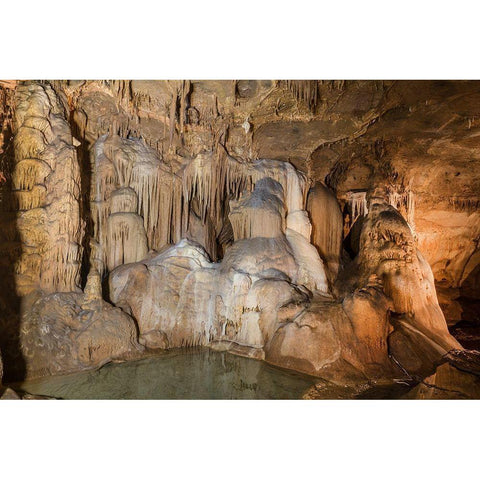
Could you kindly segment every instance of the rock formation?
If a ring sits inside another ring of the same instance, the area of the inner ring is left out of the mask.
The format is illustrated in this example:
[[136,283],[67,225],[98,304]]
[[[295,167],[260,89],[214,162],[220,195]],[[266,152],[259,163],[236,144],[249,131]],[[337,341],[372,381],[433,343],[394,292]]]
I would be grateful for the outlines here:
[[180,237],[180,217],[181,186],[179,180],[160,159],[157,154],[142,141],[131,139],[123,139],[117,135],[103,135],[95,144],[93,149],[92,168],[91,200],[95,245],[93,257],[100,272],[113,270],[116,266],[141,260],[145,257],[149,249],[158,250]]
[[20,336],[22,352],[26,365],[26,376],[35,377],[60,373],[66,373],[87,368],[98,367],[116,358],[125,358],[133,355],[142,348],[137,342],[137,333],[135,325],[131,318],[120,310],[115,308],[100,298],[93,301],[87,287],[87,293],[56,293],[44,296],[35,301],[21,319]]
[[[273,333],[278,309],[289,303],[308,296],[312,291],[326,293],[328,289],[323,263],[316,249],[309,243],[310,225],[305,209],[305,181],[288,163],[265,160],[240,165],[232,159],[233,171],[226,172],[227,182],[223,186],[224,199],[211,196],[222,181],[223,172],[206,169],[196,158],[192,162],[198,170],[191,181],[187,176],[184,190],[188,193],[194,190],[201,211],[204,203],[210,203],[212,208],[221,208],[230,195],[237,194],[239,198],[230,200],[228,217],[233,233],[233,243],[226,251],[225,256],[220,264],[211,263],[205,250],[200,246],[184,240],[175,246],[143,262],[123,266],[110,273],[110,297],[114,304],[120,306],[137,320],[142,339],[148,347],[173,347],[228,342],[243,347],[257,349],[260,356],[264,355],[263,349]],[[142,298],[135,294],[136,290],[150,293]],[[192,190],[189,181],[197,184]]]
[[262,359],[272,364],[341,383],[415,378],[418,383],[433,374],[443,379],[445,358],[463,348],[449,332],[446,324],[474,318],[466,314],[480,306],[479,200],[480,180],[475,169],[478,159],[476,106],[480,106],[479,82],[333,82],[307,81],[35,81],[0,84],[2,121],[0,198],[2,286],[0,344],[8,377],[37,376],[97,367],[110,360],[141,355],[144,349],[167,349],[200,345]]
[[72,291],[80,286],[80,274],[82,226],[79,209],[80,183],[80,173],[74,142],[66,116],[65,106],[51,86],[37,83],[18,86],[15,113],[15,136],[14,140],[15,162],[12,175],[14,210],[19,212],[16,223],[22,244],[22,253],[16,265],[18,292],[22,295],[29,293],[38,287],[46,293]]

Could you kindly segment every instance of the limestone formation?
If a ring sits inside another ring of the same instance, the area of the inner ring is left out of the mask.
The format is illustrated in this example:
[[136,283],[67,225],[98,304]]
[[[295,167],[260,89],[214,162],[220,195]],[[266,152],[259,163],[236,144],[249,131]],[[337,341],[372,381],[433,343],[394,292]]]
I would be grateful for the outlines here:
[[178,179],[168,167],[161,161],[156,152],[137,139],[123,139],[117,135],[103,135],[95,144],[93,150],[92,167],[91,200],[95,243],[93,256],[97,269],[101,272],[111,271],[119,265],[144,259],[149,249],[157,250],[180,238],[180,215],[181,188]]
[[[329,298],[323,262],[315,263],[319,253],[307,240],[310,234],[308,218],[300,216],[292,221],[292,214],[304,212],[298,209],[286,215],[286,205],[302,206],[302,202],[285,196],[282,184],[272,179],[281,177],[271,172],[270,177],[258,180],[249,194],[247,190],[229,204],[234,241],[220,264],[211,264],[204,250],[189,243],[182,243],[143,263],[127,265],[112,272],[110,279],[111,300],[137,319],[145,345],[167,348],[189,345],[212,345],[250,353],[277,365],[334,380],[344,379],[387,378],[397,374],[426,374],[449,350],[461,347],[449,334],[435,294],[431,270],[416,250],[410,227],[400,214],[376,191],[372,193],[360,238],[360,253],[340,280],[346,285],[345,293],[337,299]],[[303,251],[294,243],[302,240],[309,248]],[[135,291],[150,292],[146,297],[136,298]],[[175,268],[180,260],[185,267],[176,274]],[[321,280],[312,284],[311,271]],[[273,172],[275,163],[268,161],[268,168]],[[301,189],[289,189],[302,196]],[[416,358],[429,360],[416,364]]]
[[[209,345],[213,342],[229,342],[262,350],[273,331],[278,309],[300,298],[308,298],[310,291],[326,292],[328,287],[322,262],[316,250],[305,237],[310,231],[308,218],[303,210],[304,196],[300,188],[290,187],[290,195],[298,198],[287,198],[281,183],[272,178],[278,178],[287,187],[287,175],[295,175],[294,170],[286,170],[292,174],[285,174],[284,164],[263,161],[253,167],[247,166],[248,181],[238,180],[246,185],[254,182],[251,177],[258,178],[250,191],[248,187],[238,199],[231,202],[229,218],[233,229],[234,243],[227,251],[221,264],[211,264],[206,251],[186,240],[166,251],[139,264],[126,265],[113,271],[110,276],[110,294],[112,301],[134,317],[139,325],[141,337],[149,347],[156,347],[158,338],[161,346]],[[140,299],[133,293],[140,290],[150,294]],[[271,178],[262,176],[266,164],[271,173]],[[197,191],[202,200],[209,197]],[[300,219],[292,220],[294,214],[300,214]],[[295,210],[287,215],[287,206]],[[274,298],[267,300],[263,295]]]
[[30,378],[61,373],[66,373],[87,368],[98,367],[116,358],[125,358],[136,354],[142,348],[137,342],[137,331],[134,323],[129,316],[101,299],[92,298],[91,290],[87,289],[88,293],[56,293],[39,297],[21,318],[20,331],[21,348],[26,367],[25,375]]
[[80,172],[74,142],[66,116],[65,105],[50,85],[32,82],[18,87],[15,114],[15,163],[12,174],[12,181],[14,208],[18,213],[16,225],[22,244],[22,252],[15,265],[18,293],[24,295],[38,288],[47,293],[76,290],[80,285],[81,243],[83,226],[80,217],[79,203],[80,189]]
[[312,80],[262,81],[89,81],[0,81],[0,248],[1,254],[0,341],[5,375],[10,380],[97,368],[109,361],[141,356],[145,350],[205,346],[263,360],[277,366],[312,375],[338,386],[398,380],[417,385],[410,396],[433,397],[447,384],[457,382],[465,396],[477,396],[475,360],[449,332],[447,325],[478,327],[480,272],[480,177],[477,173],[480,95],[477,82],[320,81]]
[[333,283],[337,277],[341,263],[343,233],[343,228],[344,222],[340,206],[334,194],[326,187],[322,183],[317,183],[309,190],[307,208],[309,215],[312,220],[312,243],[318,250],[321,258],[325,260],[327,267],[327,273],[329,280]]

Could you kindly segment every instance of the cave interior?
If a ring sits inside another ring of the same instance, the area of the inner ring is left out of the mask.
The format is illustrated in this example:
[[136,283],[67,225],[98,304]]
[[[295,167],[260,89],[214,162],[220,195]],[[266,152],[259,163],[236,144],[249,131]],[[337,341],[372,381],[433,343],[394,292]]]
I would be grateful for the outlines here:
[[[185,372],[229,368],[242,378],[243,391],[275,396],[268,368],[277,368],[278,375],[303,374],[291,387],[299,398],[403,398],[407,399],[480,398],[480,81],[308,80],[0,80],[0,395],[4,398],[42,398],[39,382],[69,374],[86,375],[153,359],[186,356]],[[151,383],[157,368],[146,362],[142,370]],[[218,388],[219,396],[235,395],[213,383],[206,395]],[[288,395],[287,383],[277,395]]]

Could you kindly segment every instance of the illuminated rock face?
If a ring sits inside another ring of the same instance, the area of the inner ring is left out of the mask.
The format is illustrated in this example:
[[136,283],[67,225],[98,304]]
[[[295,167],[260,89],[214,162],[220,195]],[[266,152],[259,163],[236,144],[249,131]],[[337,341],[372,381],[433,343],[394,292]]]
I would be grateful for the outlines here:
[[273,363],[328,378],[341,379],[347,372],[359,378],[387,377],[399,368],[410,374],[424,375],[452,349],[462,349],[457,341],[449,334],[443,314],[438,304],[431,269],[416,248],[411,229],[401,215],[382,197],[373,197],[360,234],[360,251],[354,261],[341,276],[340,283],[344,290],[342,302],[313,302],[312,306],[294,320],[279,328],[266,358]]
[[[211,263],[202,247],[184,241],[154,258],[114,270],[110,276],[111,300],[134,317],[139,324],[142,341],[146,346],[168,348],[190,345],[207,345],[217,348],[225,348],[264,359],[276,365],[335,380],[346,379],[358,381],[367,378],[388,378],[406,371],[423,376],[452,349],[462,348],[449,334],[436,297],[431,269],[417,250],[410,226],[384,195],[373,192],[360,235],[359,252],[355,260],[340,276],[336,289],[344,291],[334,299],[329,292],[325,270],[315,247],[309,243],[310,223],[300,202],[290,199],[290,204],[300,208],[288,213],[285,195],[277,172],[273,174],[275,162],[268,161],[271,176],[262,178],[230,204],[229,219],[232,225],[234,241],[219,264]],[[140,298],[137,291],[148,292]],[[263,168],[255,163],[249,168]]]
[[56,293],[39,298],[21,319],[20,334],[22,352],[26,365],[26,377],[35,377],[62,373],[100,366],[116,358],[124,358],[137,353],[143,348],[137,343],[137,332],[133,320],[126,314],[102,300],[88,304],[88,296],[81,293]]
[[[6,365],[16,365],[16,355],[23,358],[26,374],[32,376],[95,367],[111,359],[137,354],[144,347],[165,349],[198,344],[263,359],[273,364],[337,381],[431,375],[449,350],[462,348],[448,332],[434,283],[474,296],[480,281],[478,198],[480,182],[475,173],[477,127],[469,101],[480,105],[480,98],[471,84],[425,85],[373,82],[126,82],[85,82],[21,82],[13,86],[11,146],[7,153],[11,158],[0,192],[2,266],[8,273],[1,283],[14,285],[15,302],[1,298],[0,343]],[[461,318],[461,308],[442,293],[441,301]],[[2,143],[10,135],[2,126]],[[458,118],[471,118],[467,128]]]
[[73,291],[80,287],[81,242],[83,233],[83,225],[80,218],[79,202],[80,194],[80,173],[74,141],[67,120],[65,106],[50,85],[32,84],[18,87],[15,114],[15,163],[12,174],[13,199],[18,213],[16,225],[21,241],[22,252],[15,267],[18,293],[24,295],[38,288],[47,293],[62,291]]
[[168,166],[162,162],[156,152],[139,140],[123,139],[116,135],[99,137],[93,148],[92,159],[92,177],[90,201],[94,226],[93,254],[92,260],[101,273],[113,270],[116,266],[141,260],[146,257],[149,249],[157,250],[180,238],[180,220],[181,184]]
[[[234,170],[228,172],[230,190],[238,190],[238,198],[231,200],[228,218],[233,230],[233,244],[227,248],[221,263],[212,263],[201,246],[185,240],[156,256],[142,262],[117,268],[109,275],[111,301],[134,317],[139,325],[141,341],[147,346],[169,348],[191,345],[235,345],[263,358],[265,347],[273,335],[278,319],[278,311],[291,303],[305,301],[315,292],[327,295],[328,287],[323,263],[315,247],[309,243],[310,223],[305,210],[305,180],[291,165],[270,160],[263,160],[249,164],[234,164]],[[198,170],[192,176],[198,184],[195,190],[199,198],[200,210],[203,202],[210,202],[208,189],[217,182],[196,159],[193,163]],[[149,292],[141,297],[135,294],[139,291]],[[185,190],[190,192],[191,186],[186,182]]]

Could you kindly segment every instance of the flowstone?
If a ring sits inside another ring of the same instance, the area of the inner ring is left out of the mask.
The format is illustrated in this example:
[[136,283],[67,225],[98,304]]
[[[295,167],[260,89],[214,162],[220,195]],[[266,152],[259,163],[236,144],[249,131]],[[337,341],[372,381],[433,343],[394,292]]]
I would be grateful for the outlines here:
[[[306,81],[119,81],[54,81],[0,82],[0,124],[0,242],[1,254],[0,343],[6,376],[32,377],[99,367],[110,360],[139,356],[145,348],[168,349],[191,346],[205,346],[256,358],[338,384],[423,380],[444,385],[447,377],[467,382],[457,371],[443,366],[452,351],[464,352],[448,331],[441,305],[452,323],[473,318],[462,295],[479,296],[479,184],[472,162],[478,161],[475,142],[479,126],[475,118],[480,96],[471,83],[334,82]],[[449,293],[436,298],[439,282]]]

